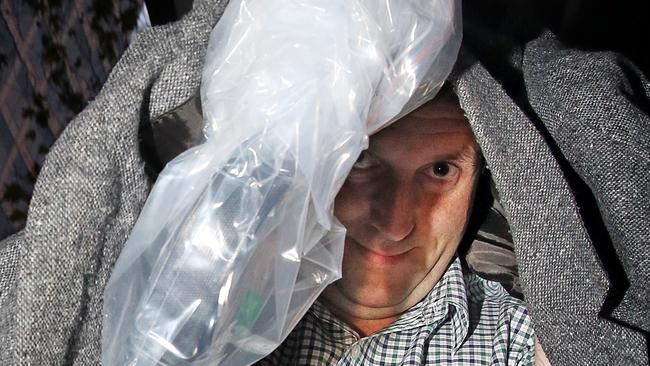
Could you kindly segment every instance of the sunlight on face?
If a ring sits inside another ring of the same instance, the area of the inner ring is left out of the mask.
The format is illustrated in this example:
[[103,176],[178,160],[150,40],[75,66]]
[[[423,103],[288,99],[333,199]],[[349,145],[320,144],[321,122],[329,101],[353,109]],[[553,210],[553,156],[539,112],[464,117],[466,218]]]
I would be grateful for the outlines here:
[[337,312],[363,316],[364,309],[383,308],[402,309],[399,305],[406,301],[418,286],[427,286],[426,292],[435,284],[445,271],[459,244],[467,223],[477,176],[477,145],[467,121],[455,98],[449,95],[430,102],[370,138],[369,148],[362,153],[335,200],[335,215],[347,229],[343,265],[343,277],[325,291],[324,298]]

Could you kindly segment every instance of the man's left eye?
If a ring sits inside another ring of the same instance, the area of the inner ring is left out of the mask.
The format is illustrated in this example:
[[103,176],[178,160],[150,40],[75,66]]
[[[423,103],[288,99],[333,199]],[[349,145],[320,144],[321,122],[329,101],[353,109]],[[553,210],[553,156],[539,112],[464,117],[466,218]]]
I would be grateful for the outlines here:
[[432,173],[436,176],[440,177],[444,177],[448,175],[450,170],[450,165],[446,162],[436,162],[432,167]]
[[448,178],[454,175],[456,171],[457,167],[450,163],[445,161],[439,161],[430,166],[427,170],[428,175],[434,178]]

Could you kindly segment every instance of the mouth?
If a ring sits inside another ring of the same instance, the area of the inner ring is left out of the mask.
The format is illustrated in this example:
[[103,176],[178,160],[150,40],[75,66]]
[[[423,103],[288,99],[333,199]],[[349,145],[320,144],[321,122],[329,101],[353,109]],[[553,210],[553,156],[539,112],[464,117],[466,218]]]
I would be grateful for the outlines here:
[[397,250],[389,251],[385,251],[374,249],[370,249],[359,243],[353,239],[350,239],[350,241],[356,248],[358,253],[371,264],[379,266],[385,266],[397,264],[404,261],[408,255],[408,253],[414,248],[410,248],[406,250],[396,251]]

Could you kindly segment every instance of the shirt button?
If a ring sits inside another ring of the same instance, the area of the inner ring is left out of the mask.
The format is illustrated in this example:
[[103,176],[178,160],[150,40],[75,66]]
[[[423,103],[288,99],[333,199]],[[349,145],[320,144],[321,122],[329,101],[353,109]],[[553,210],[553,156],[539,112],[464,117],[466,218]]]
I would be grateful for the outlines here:
[[349,353],[352,359],[353,358],[354,360],[358,360],[358,359],[361,355],[361,346],[358,344],[354,344],[356,345],[353,345]]

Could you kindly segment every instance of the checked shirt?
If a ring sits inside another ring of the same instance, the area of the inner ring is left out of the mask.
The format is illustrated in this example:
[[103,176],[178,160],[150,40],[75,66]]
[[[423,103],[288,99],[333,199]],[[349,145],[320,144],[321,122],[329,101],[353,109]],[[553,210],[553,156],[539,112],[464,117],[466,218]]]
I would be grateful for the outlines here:
[[317,301],[310,309],[281,346],[257,365],[528,365],[533,364],[534,348],[533,331],[529,316],[523,302],[510,296],[499,283],[486,280],[470,273],[463,273],[460,260],[456,258],[441,279],[426,297],[386,328],[366,337],[360,337],[354,330],[331,314],[327,308]]

